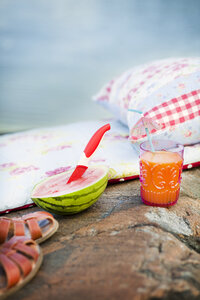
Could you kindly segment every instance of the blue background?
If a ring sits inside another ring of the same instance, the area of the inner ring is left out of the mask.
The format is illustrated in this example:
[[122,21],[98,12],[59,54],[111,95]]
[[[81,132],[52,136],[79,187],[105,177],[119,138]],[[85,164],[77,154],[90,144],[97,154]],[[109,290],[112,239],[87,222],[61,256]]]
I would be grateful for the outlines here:
[[200,56],[200,0],[194,0],[114,0],[65,0],[0,0],[0,132],[9,132],[43,126],[51,126],[84,120],[92,120],[109,117],[111,115],[91,100],[92,96],[109,80],[129,68],[152,60],[170,57],[189,56]]

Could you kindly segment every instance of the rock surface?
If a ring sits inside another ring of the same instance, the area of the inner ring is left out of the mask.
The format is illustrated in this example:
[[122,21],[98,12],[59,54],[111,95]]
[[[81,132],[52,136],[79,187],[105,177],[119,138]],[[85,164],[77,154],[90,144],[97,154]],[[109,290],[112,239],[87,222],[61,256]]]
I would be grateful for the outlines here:
[[[22,289],[8,299],[22,300],[69,299],[73,300],[124,299],[138,300],[155,299],[190,299],[200,299],[200,169],[194,169],[183,173],[181,194],[177,204],[170,208],[163,208],[149,207],[142,204],[139,195],[139,180],[135,180],[108,186],[101,198],[89,209],[79,214],[72,216],[56,216],[60,226],[58,232],[41,246],[44,253],[44,261],[36,277]],[[38,210],[38,208],[32,208],[16,213],[11,213],[10,217]]]

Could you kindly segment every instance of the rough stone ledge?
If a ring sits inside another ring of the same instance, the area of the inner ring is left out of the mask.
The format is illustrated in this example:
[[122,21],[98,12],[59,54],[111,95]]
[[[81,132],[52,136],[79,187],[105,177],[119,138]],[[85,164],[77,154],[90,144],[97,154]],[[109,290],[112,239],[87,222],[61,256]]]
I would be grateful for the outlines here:
[[[200,253],[200,202],[196,201],[191,205],[192,198],[183,197],[180,203],[173,207],[169,208],[163,208],[149,207],[140,205],[126,210],[122,210],[115,212],[115,208],[119,206],[119,204],[115,205],[111,211],[107,215],[107,217],[103,216],[102,218],[95,222],[85,226],[59,239],[62,241],[89,236],[94,236],[108,231],[112,235],[117,234],[122,230],[128,228],[133,228],[139,226],[156,226],[167,232],[172,233],[177,238],[196,251]],[[120,204],[124,203],[121,199]]]
[[[200,265],[199,254],[187,247],[172,235],[171,233],[165,232],[161,229],[154,226],[135,226],[134,228],[124,229],[115,235],[110,235],[110,232],[104,232],[99,235],[76,238],[67,242],[62,242],[62,248],[50,253],[46,254],[44,263],[39,274],[34,280],[34,287],[41,286],[43,287],[39,295],[36,288],[28,298],[42,300],[46,296],[49,300],[55,299],[58,291],[60,299],[84,299],[88,300],[99,299],[138,299],[142,300],[151,299],[198,299],[200,296]],[[26,300],[26,287],[16,294],[15,300]]]
[[[149,207],[142,204],[139,195],[139,181],[135,180],[121,184],[110,185],[98,201],[90,209],[74,216],[56,216],[60,226],[57,233],[41,245],[44,254],[44,261],[37,275],[31,282],[9,299],[22,300],[56,300],[68,299],[75,300],[116,300],[159,300],[195,300],[200,299],[200,193],[199,185],[200,169],[196,169],[183,173],[181,194],[177,204],[170,208],[163,208]],[[33,208],[28,210],[13,213],[12,217],[39,209]]]

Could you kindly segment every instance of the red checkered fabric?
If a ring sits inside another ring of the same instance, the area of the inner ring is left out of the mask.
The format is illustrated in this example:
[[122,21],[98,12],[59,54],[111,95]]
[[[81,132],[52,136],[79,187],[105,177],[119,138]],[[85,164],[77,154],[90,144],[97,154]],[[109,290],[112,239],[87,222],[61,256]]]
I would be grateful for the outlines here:
[[[169,127],[174,126],[178,124],[183,123],[189,120],[191,120],[198,116],[200,116],[200,89],[191,92],[187,94],[182,95],[178,98],[174,98],[155,107],[143,115],[146,117],[156,121],[161,124],[162,124],[162,129]],[[156,130],[151,131],[154,132],[158,130]]]

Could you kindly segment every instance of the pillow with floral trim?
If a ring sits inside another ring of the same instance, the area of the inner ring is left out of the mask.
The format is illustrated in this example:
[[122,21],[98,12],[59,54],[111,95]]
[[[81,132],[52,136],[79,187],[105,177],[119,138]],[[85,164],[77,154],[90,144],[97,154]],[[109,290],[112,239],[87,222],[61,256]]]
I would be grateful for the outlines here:
[[141,115],[127,110],[133,109],[142,111],[145,117],[148,117],[161,124],[160,128],[151,132],[155,137],[162,138],[170,138],[184,144],[192,144],[200,142],[200,58],[171,58],[169,59],[161,60],[131,69],[125,72],[120,76],[114,79],[104,86],[94,98],[98,102],[111,111],[118,119],[129,127],[130,138],[132,142],[145,140],[147,136],[132,136],[132,130],[135,125],[140,119]]

